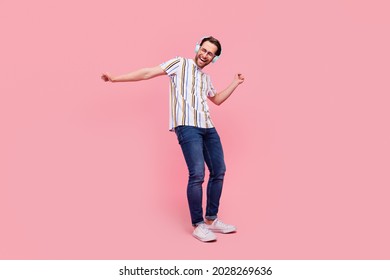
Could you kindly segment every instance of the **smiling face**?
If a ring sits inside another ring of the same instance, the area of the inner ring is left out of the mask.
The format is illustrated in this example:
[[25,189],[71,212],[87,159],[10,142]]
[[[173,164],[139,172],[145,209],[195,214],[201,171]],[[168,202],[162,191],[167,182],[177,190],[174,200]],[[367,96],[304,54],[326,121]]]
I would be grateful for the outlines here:
[[200,68],[203,68],[212,62],[218,49],[218,47],[212,43],[208,41],[205,41],[200,47],[197,53],[196,52],[195,61],[196,65]]

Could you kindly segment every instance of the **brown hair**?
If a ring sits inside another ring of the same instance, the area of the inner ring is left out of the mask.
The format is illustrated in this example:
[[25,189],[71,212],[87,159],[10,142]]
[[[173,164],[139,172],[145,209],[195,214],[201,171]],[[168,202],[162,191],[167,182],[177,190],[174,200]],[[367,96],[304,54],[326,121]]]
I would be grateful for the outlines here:
[[220,43],[217,39],[212,36],[207,37],[203,38],[200,44],[201,47],[203,43],[207,41],[208,41],[216,46],[217,46],[217,50],[215,54],[216,56],[220,56],[222,51],[222,48]]

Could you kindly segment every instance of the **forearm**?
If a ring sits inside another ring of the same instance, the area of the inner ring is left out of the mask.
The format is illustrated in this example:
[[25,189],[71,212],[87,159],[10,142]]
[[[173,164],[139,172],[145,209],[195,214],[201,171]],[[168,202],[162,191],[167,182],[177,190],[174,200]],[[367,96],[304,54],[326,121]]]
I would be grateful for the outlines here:
[[111,77],[111,81],[114,82],[129,82],[145,80],[149,79],[153,77],[150,73],[151,72],[151,68],[141,68],[141,69],[122,75]]
[[227,88],[220,92],[215,95],[214,97],[210,98],[213,103],[217,105],[221,105],[222,103],[228,99],[238,86],[240,84],[234,80]]

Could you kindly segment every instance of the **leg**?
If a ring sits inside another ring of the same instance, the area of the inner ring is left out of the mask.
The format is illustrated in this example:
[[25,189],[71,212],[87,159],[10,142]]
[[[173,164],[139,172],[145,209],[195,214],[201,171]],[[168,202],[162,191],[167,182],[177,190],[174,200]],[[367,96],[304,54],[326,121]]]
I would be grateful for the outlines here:
[[224,177],[226,169],[221,141],[216,130],[214,129],[210,129],[204,142],[204,154],[205,160],[210,172],[210,176],[207,188],[207,198],[206,221],[208,225],[208,229],[213,232],[226,233],[236,232],[236,228],[234,225],[226,224],[217,218],[219,207],[219,203],[222,191]]
[[213,221],[217,218],[219,208],[219,204],[223,186],[224,177],[226,170],[222,145],[218,134],[215,128],[212,128],[207,130],[208,131],[204,139],[203,152],[206,163],[210,172],[209,180],[207,187],[207,198],[206,215],[206,219]]
[[195,127],[187,126],[180,126],[175,129],[188,169],[189,175],[187,190],[187,196],[191,217],[191,221],[194,226],[204,222],[203,218],[202,197],[202,185],[204,181],[205,172],[204,168],[203,145],[203,141],[202,130]]

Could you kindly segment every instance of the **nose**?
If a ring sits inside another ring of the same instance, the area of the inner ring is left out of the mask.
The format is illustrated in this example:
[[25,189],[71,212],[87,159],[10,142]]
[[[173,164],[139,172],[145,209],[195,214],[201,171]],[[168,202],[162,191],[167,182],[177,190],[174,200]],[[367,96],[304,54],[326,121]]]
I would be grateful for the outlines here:
[[210,57],[208,52],[203,52],[202,55],[203,58],[208,59]]

